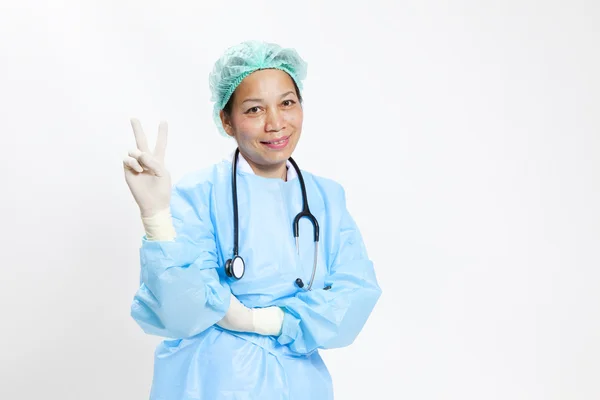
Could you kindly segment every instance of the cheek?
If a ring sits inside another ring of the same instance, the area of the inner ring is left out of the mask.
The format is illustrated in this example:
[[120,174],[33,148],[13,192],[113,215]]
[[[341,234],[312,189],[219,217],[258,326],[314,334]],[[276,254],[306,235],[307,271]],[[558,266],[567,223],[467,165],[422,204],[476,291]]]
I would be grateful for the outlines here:
[[291,112],[290,113],[286,115],[286,122],[296,127],[301,127],[303,119],[303,113],[301,109],[300,110]]
[[250,140],[255,138],[261,135],[264,124],[262,122],[259,118],[240,118],[235,121],[235,128],[236,132],[242,139],[246,140]]

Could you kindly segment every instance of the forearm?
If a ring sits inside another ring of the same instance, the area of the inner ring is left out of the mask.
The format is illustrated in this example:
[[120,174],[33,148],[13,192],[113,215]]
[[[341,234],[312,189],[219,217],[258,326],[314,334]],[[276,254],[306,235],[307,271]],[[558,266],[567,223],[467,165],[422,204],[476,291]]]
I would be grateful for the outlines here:
[[327,278],[325,283],[332,286],[330,290],[316,290],[299,292],[293,297],[285,299],[278,305],[286,312],[281,334],[278,339],[279,343],[288,346],[292,351],[302,354],[307,354],[317,349],[327,349],[344,347],[352,343],[361,331],[381,294],[381,290],[378,286],[370,260],[348,262],[341,270]]
[[228,308],[231,293],[229,287],[221,282],[216,270],[218,265],[208,251],[191,252],[189,243],[182,241],[144,241],[140,252],[141,262],[141,284],[135,296],[131,311],[133,317],[147,333],[176,338],[184,338],[196,335],[214,324],[224,316]]
[[[140,286],[131,305],[131,315],[147,333],[166,337],[183,338],[193,336],[213,325],[223,317],[228,309],[231,292],[228,285],[220,281],[217,271],[216,245],[210,225],[203,226],[202,221],[196,221],[181,214],[181,205],[176,219],[171,217],[170,209],[166,208],[150,216],[142,216],[146,237],[142,239],[142,245],[140,251]],[[175,222],[184,220],[193,221],[196,225],[180,225],[177,231],[174,226]],[[191,226],[195,227],[193,241],[189,232]]]
[[[283,311],[277,307],[272,307],[252,309],[245,307],[232,293],[230,296],[230,304],[225,315],[217,324],[225,329],[242,332],[251,332],[263,335],[272,335],[276,336],[280,334],[284,316]],[[176,236],[169,207],[156,213],[148,217],[142,217],[142,220],[148,241],[174,241]]]

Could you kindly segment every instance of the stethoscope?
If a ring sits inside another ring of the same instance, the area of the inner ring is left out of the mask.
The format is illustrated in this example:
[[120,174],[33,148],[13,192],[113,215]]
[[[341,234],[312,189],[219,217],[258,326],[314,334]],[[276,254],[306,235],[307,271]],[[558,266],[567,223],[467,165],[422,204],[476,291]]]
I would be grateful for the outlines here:
[[[245,262],[238,252],[238,215],[237,192],[237,184],[236,177],[239,148],[237,148],[232,161],[232,184],[234,223],[234,236],[233,257],[226,262],[225,267],[226,276],[232,277],[238,280],[242,278],[245,272]],[[305,217],[309,219],[313,226],[315,247],[314,248],[314,258],[312,274],[310,280],[307,290],[311,290],[315,275],[318,256],[319,232],[319,226],[316,218],[309,210],[305,185],[301,172],[294,160],[290,156],[289,160],[296,171],[300,182],[303,202],[303,207],[300,213],[295,216],[293,223],[293,232],[296,244],[296,250],[299,255],[299,222],[301,218]],[[305,286],[302,278],[298,278],[294,281],[299,288],[303,288]]]

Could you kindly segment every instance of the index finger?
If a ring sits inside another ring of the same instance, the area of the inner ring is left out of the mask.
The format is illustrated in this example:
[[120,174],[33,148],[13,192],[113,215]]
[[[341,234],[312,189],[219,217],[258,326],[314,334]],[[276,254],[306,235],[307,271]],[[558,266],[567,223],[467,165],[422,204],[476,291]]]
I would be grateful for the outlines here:
[[149,149],[146,137],[143,131],[141,124],[139,120],[135,118],[130,119],[133,130],[136,142],[138,149],[144,152],[149,152]]

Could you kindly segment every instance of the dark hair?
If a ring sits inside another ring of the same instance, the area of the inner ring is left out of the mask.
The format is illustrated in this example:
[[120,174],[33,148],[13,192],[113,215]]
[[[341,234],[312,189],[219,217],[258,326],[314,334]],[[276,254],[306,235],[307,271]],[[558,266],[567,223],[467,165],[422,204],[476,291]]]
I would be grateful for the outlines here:
[[[224,107],[223,110],[226,116],[230,117],[231,115],[231,111],[233,104],[233,99],[236,91],[234,90],[228,101]],[[302,99],[299,88],[298,87],[295,81],[290,77],[291,78],[299,101],[302,103]]]

